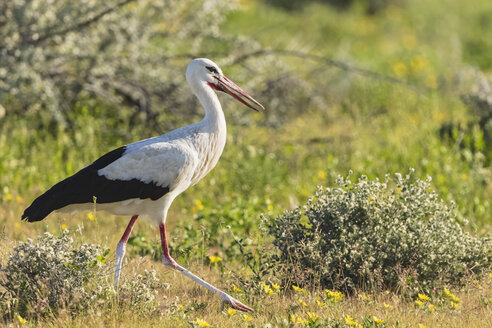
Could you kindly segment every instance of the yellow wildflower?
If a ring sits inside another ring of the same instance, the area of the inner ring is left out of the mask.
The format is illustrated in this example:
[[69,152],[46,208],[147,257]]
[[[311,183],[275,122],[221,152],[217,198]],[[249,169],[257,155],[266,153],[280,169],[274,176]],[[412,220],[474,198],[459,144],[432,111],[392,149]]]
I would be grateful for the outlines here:
[[455,302],[451,301],[451,307],[454,309],[458,309],[462,306],[461,305]]
[[410,63],[410,67],[412,68],[412,71],[416,73],[420,71],[426,67],[427,65],[427,60],[423,57],[419,55],[418,55],[414,57],[413,57]]
[[276,294],[271,288],[269,285],[264,284],[263,287],[264,292],[268,295],[274,295]]
[[302,300],[300,300],[298,301],[299,305],[306,307],[308,306],[307,303],[306,303]]
[[324,180],[326,177],[327,176],[325,171],[320,170],[318,173],[318,177],[320,180]]
[[359,325],[356,321],[352,320],[354,319],[348,315],[347,314],[344,318],[346,324],[350,326],[355,326]]
[[292,290],[293,288],[296,292],[306,294],[307,292],[307,291],[300,287],[293,285],[292,286]]
[[372,318],[373,321],[377,324],[384,323],[384,320],[377,317],[378,316],[373,315]]
[[435,310],[435,306],[432,304],[428,304],[428,310],[432,312],[433,311]]
[[210,263],[214,264],[219,262],[223,260],[221,257],[215,256],[208,256],[208,257],[210,261]]
[[93,212],[89,212],[87,215],[87,217],[90,221],[94,221],[96,218]]
[[62,224],[61,226],[61,230],[63,231],[69,228],[68,227],[66,224]]
[[492,280],[492,273],[490,273],[488,274],[489,278],[491,278]]
[[298,317],[297,319],[297,323],[302,324],[307,324],[310,322],[306,319],[305,319]]
[[298,316],[296,316],[292,314],[291,313],[290,318],[291,322],[295,324],[296,323],[303,324],[307,324],[308,322],[309,321]]
[[320,316],[312,312],[307,312],[308,318],[312,321],[314,321],[320,318]]
[[204,320],[199,318],[196,318],[194,322],[196,324],[200,327],[212,327],[212,325],[211,325]]
[[244,291],[235,285],[233,283],[233,288],[232,286],[233,291],[241,293],[244,292]]
[[385,308],[392,309],[393,307],[393,306],[388,304],[384,302],[383,303],[383,307]]
[[195,205],[198,211],[199,210],[203,210],[204,207],[201,201],[199,200],[195,200]]
[[426,328],[428,327],[423,324],[419,323],[418,326],[418,328]]
[[362,294],[358,294],[359,298],[363,300],[364,301],[369,301],[371,300],[371,296],[369,295],[367,295],[363,293]]
[[280,285],[273,283],[272,282],[271,287],[272,287],[276,290],[280,290],[282,287]]
[[408,70],[406,66],[403,62],[399,61],[400,62],[395,63],[392,68],[396,76],[402,78],[406,76],[408,72]]
[[184,308],[184,306],[180,304],[179,304],[177,308],[177,311],[182,311]]
[[430,301],[431,299],[431,298],[424,294],[419,293],[418,296],[420,300],[425,301]]
[[337,303],[342,300],[344,296],[341,292],[335,291],[333,291],[326,289],[325,292],[330,301]]
[[461,302],[461,299],[460,299],[454,295],[452,295],[452,301],[457,303]]
[[23,202],[23,198],[21,196],[17,195],[16,198],[16,202],[18,203],[22,203]]
[[7,193],[5,197],[6,200],[9,201],[13,199],[13,195],[9,193]]
[[204,209],[203,203],[199,200],[195,200],[195,205],[192,207],[191,212],[194,214]]
[[20,324],[26,324],[27,322],[27,320],[23,318],[19,315],[17,315],[17,318]]
[[231,308],[228,308],[227,314],[230,316],[234,315],[237,311]]
[[254,319],[250,316],[246,314],[241,315],[243,316],[244,320],[249,322],[253,320]]
[[424,302],[420,301],[421,300],[416,300],[414,303],[420,307],[420,306],[424,305]]
[[453,294],[446,288],[444,288],[445,295],[450,298],[453,302],[457,303],[461,302],[461,300]]
[[321,307],[325,306],[327,304],[323,302],[322,302],[320,297],[318,297],[316,301],[316,304]]

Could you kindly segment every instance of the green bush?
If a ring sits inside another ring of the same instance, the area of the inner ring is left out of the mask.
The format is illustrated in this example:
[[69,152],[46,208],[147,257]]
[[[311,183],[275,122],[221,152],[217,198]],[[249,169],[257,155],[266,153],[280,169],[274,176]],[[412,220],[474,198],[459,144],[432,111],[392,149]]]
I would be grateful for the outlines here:
[[13,319],[17,314],[24,318],[34,318],[56,316],[62,311],[72,316],[98,311],[109,310],[115,305],[124,310],[130,308],[134,312],[146,315],[160,313],[160,304],[157,297],[157,287],[161,287],[154,271],[146,271],[142,274],[135,274],[121,282],[117,295],[113,286],[113,265],[105,262],[110,249],[104,250],[100,245],[84,244],[77,248],[67,229],[61,236],[56,237],[49,233],[45,233],[34,240],[28,240],[14,247],[5,265],[0,265],[0,318],[6,321]]
[[68,309],[72,312],[78,312],[84,309],[89,302],[102,296],[109,289],[99,288],[86,288],[89,283],[94,286],[109,286],[103,282],[105,266],[103,265],[108,251],[104,251],[100,246],[88,244],[81,245],[78,249],[74,249],[73,240],[66,231],[59,237],[54,237],[51,233],[46,233],[40,236],[34,241],[30,239],[14,247],[5,266],[0,266],[0,285],[5,291],[0,300],[0,306],[3,316],[11,317],[14,313],[18,313],[23,317],[34,317],[55,314],[62,308]]
[[134,274],[134,276],[129,279],[125,279],[118,289],[119,299],[118,305],[123,309],[129,310],[133,313],[137,313],[147,317],[150,315],[160,315],[160,303],[158,297],[158,290],[164,288],[169,288],[169,284],[164,284],[157,278],[155,270],[149,271],[145,269],[143,274]]
[[279,254],[278,261],[280,277],[286,283],[320,285],[327,288],[349,291],[368,288],[390,289],[401,292],[413,292],[418,289],[434,287],[443,284],[459,285],[467,276],[490,268],[492,256],[490,249],[491,238],[476,238],[465,232],[456,220],[453,204],[446,204],[430,187],[430,177],[425,181],[412,177],[410,173],[405,177],[395,173],[395,178],[391,180],[388,174],[383,182],[362,177],[354,185],[348,178],[338,177],[336,187],[324,189],[320,187],[315,196],[310,198],[306,204],[275,218],[264,219],[269,232],[274,238],[274,245]]

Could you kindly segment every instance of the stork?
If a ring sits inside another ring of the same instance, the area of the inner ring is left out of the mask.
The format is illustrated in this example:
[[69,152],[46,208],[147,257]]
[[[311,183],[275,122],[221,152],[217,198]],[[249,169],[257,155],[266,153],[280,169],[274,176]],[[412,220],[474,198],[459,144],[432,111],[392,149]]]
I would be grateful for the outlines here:
[[224,75],[219,67],[211,60],[204,58],[198,58],[191,61],[186,70],[186,79],[192,91],[206,111],[202,121],[153,138],[142,140],[116,149],[106,154],[68,178],[56,184],[36,199],[23,213],[22,219],[30,222],[41,221],[53,211],[58,211],[67,213],[92,209],[95,202],[98,209],[117,215],[129,215],[131,219],[116,249],[116,262],[114,282],[117,288],[127,242],[138,217],[143,216],[159,227],[162,247],[162,264],[179,272],[220,296],[223,304],[244,312],[252,311],[252,309],[226,293],[201,279],[180,265],[170,256],[166,232],[166,222],[168,210],[174,199],[189,187],[195,184],[214,168],[224,148],[226,140],[226,123],[222,108],[215,91],[221,91],[230,95],[245,105],[257,111],[265,108]]

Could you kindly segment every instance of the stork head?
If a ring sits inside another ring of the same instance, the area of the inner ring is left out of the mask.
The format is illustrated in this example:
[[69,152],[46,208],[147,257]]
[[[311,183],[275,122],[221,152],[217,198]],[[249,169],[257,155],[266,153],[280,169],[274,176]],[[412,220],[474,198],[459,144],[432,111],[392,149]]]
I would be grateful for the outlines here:
[[264,107],[223,74],[221,69],[211,60],[204,58],[199,58],[192,60],[187,69],[186,74],[186,78],[189,84],[193,86],[197,84],[204,84],[214,90],[225,92],[240,102],[256,111],[260,111],[264,110]]

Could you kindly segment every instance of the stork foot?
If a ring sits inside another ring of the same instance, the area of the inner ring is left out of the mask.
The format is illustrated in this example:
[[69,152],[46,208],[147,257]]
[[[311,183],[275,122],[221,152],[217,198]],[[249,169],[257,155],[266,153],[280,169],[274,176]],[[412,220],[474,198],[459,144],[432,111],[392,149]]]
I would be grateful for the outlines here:
[[222,302],[221,310],[225,310],[224,309],[226,305],[236,310],[238,310],[244,312],[248,312],[253,311],[253,309],[245,305],[236,299],[225,293],[220,295]]
[[227,305],[234,309],[244,312],[254,311],[253,309],[243,304],[226,293],[211,285],[195,275],[186,269],[177,264],[175,260],[170,256],[167,242],[167,238],[165,224],[163,223],[159,225],[161,237],[162,251],[162,263],[166,266],[176,270],[182,274],[193,280],[206,288],[211,291],[218,294],[222,301],[222,311],[225,305]]

